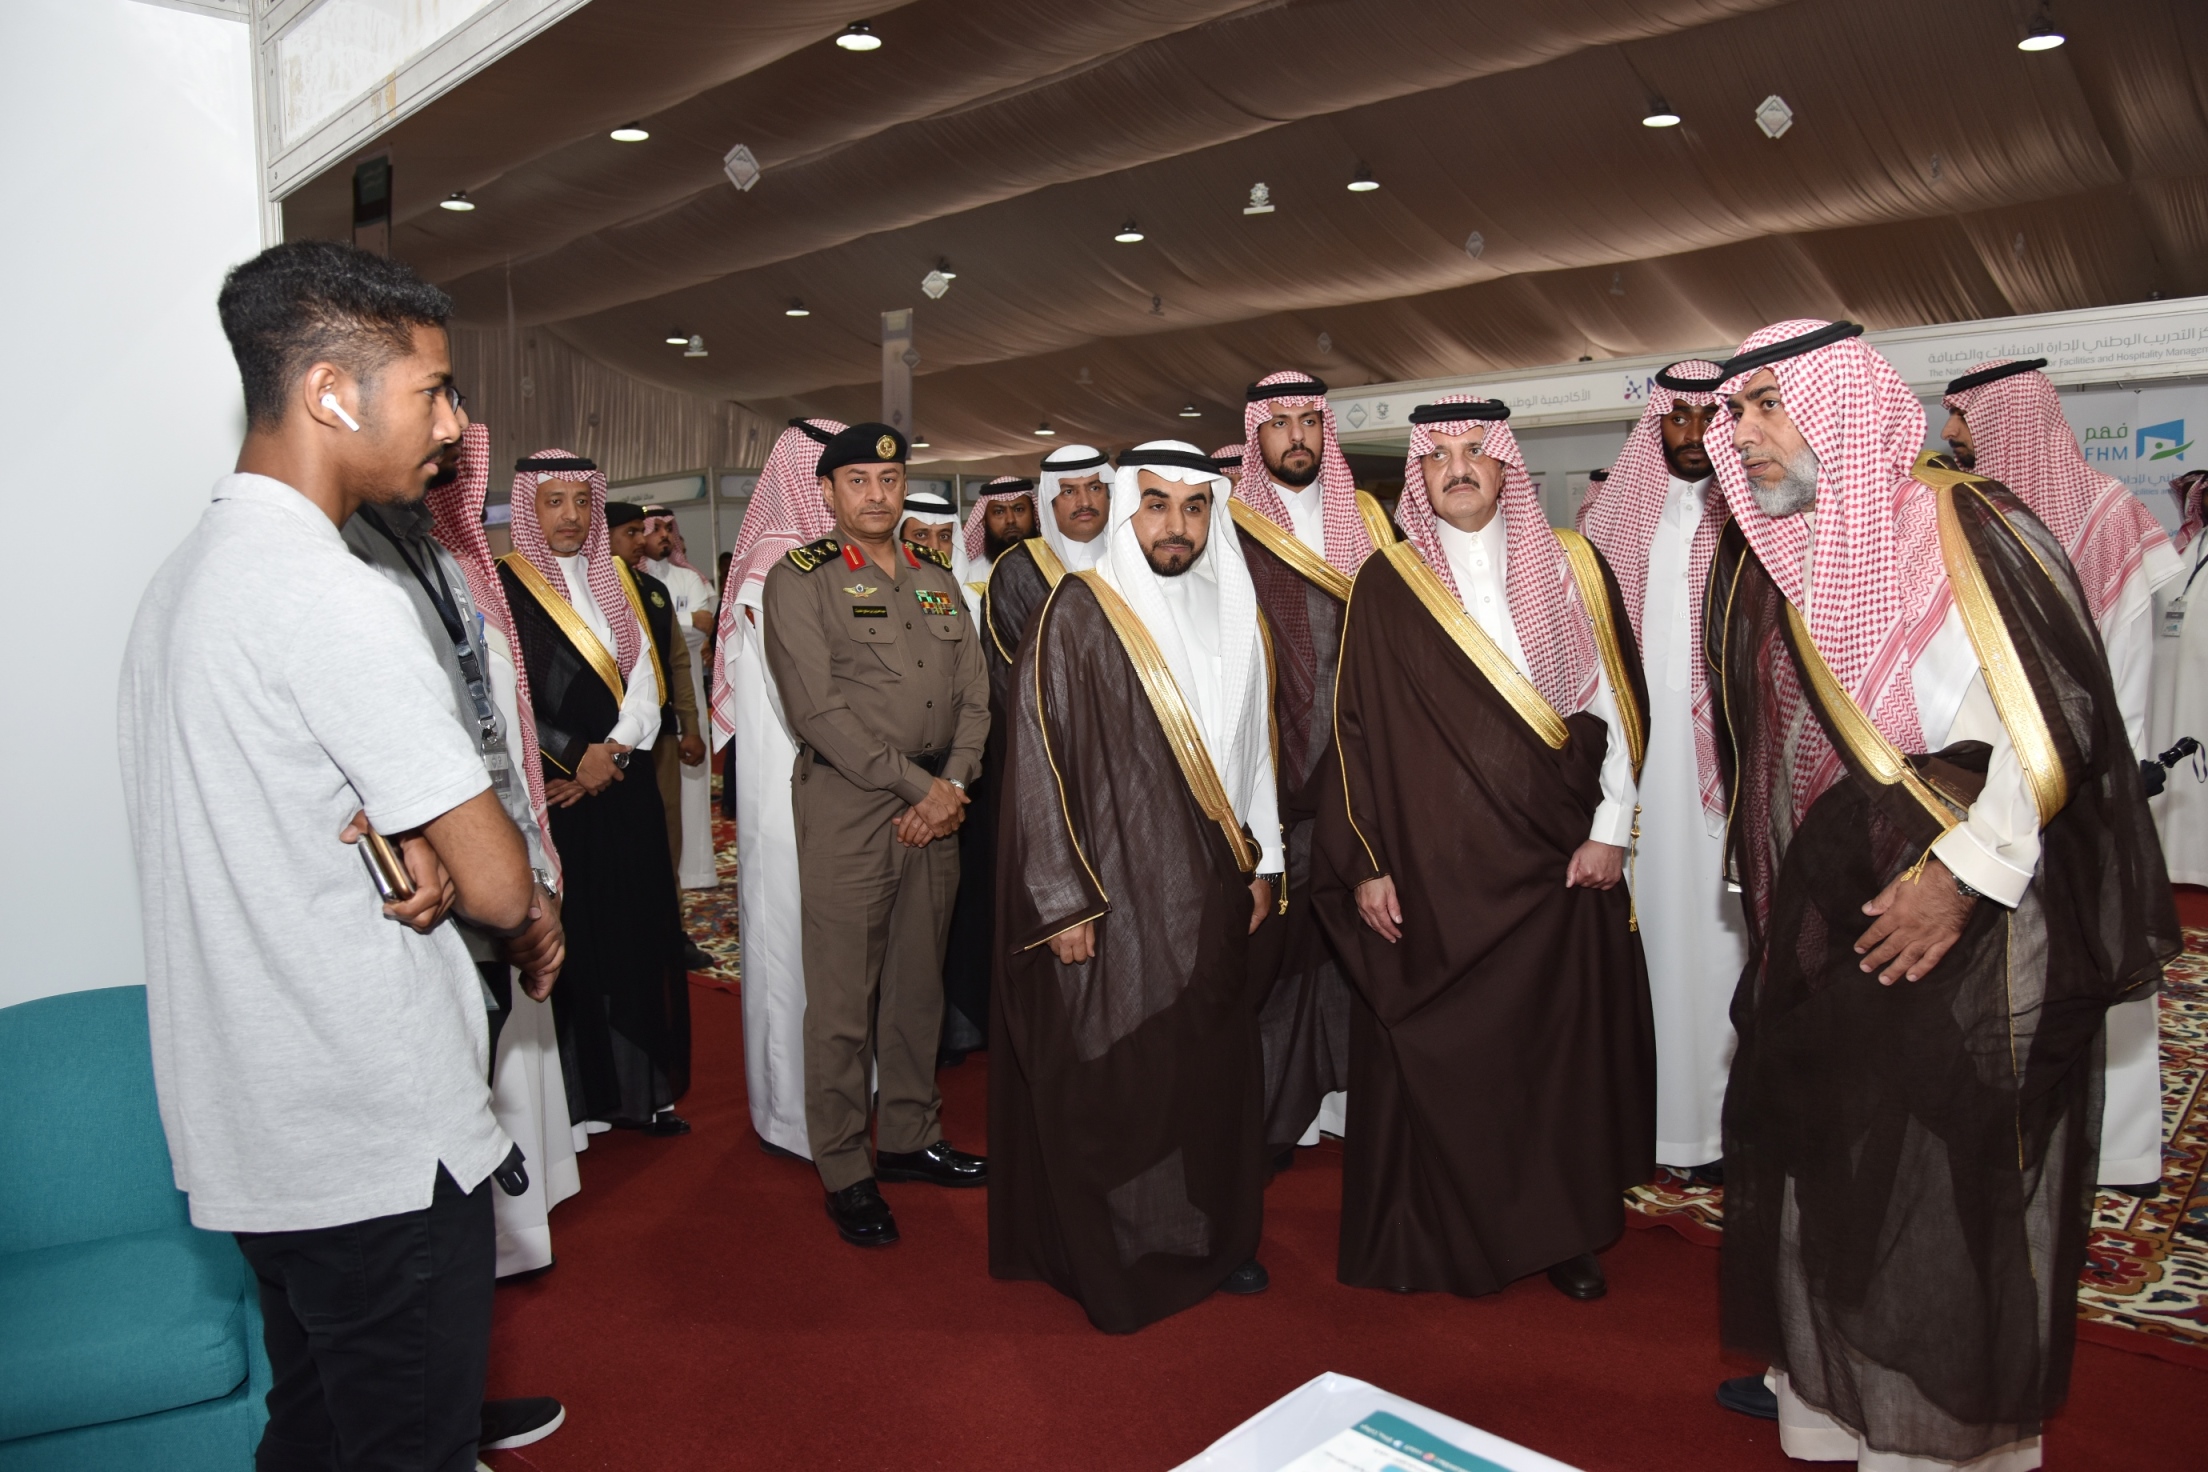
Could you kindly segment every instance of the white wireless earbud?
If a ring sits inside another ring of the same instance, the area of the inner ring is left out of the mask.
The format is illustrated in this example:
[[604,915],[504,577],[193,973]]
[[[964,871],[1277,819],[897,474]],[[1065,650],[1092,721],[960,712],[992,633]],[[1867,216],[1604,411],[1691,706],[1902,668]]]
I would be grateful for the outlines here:
[[320,400],[321,405],[334,413],[352,432],[359,432],[362,426],[350,416],[341,405],[333,393],[325,393]]

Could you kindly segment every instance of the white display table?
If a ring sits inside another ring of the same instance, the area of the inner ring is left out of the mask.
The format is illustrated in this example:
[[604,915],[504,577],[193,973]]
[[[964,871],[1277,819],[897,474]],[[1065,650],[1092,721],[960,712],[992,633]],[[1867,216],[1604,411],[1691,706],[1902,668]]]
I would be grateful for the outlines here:
[[1328,1371],[1247,1420],[1175,1472],[1576,1472],[1571,1467],[1356,1379]]

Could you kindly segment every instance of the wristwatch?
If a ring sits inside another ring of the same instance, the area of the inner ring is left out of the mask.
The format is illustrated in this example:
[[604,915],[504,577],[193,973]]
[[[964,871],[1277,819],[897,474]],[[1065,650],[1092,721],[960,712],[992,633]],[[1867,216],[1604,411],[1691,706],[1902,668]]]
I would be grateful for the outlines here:
[[632,753],[628,751],[618,751],[611,754],[611,760],[617,768],[625,771],[628,767]]
[[967,790],[965,783],[957,779],[950,779],[946,778],[945,780],[952,786],[962,792]]
[[1964,897],[1972,899],[1981,899],[1986,898],[1982,893],[1974,888],[1958,875],[1950,870],[1957,893]]

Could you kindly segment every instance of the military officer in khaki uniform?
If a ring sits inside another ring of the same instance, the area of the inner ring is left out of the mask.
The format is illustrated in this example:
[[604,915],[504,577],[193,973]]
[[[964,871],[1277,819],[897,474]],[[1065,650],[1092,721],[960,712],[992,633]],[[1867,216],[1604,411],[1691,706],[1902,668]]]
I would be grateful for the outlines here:
[[[807,1009],[804,1026],[807,1124],[811,1148],[838,1232],[857,1246],[887,1245],[899,1236],[876,1179],[968,1187],[986,1184],[986,1162],[943,1141],[935,1068],[943,1002],[941,969],[959,876],[958,838],[969,784],[978,774],[989,721],[987,672],[961,589],[942,554],[900,542],[907,441],[887,425],[861,423],[829,439],[817,464],[821,491],[836,521],[835,535],[794,550],[770,571],[764,589],[766,657],[798,748],[793,788],[799,859]],[[868,1152],[870,1071],[878,1071],[878,1156]]]

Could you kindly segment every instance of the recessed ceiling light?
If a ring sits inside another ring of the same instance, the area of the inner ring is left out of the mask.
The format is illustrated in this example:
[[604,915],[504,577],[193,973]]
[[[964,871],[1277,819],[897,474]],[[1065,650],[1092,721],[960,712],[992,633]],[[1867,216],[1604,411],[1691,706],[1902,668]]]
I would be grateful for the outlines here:
[[1679,125],[1682,119],[1662,98],[1655,98],[1650,100],[1645,114],[1642,120],[1642,126],[1650,128],[1666,128]]
[[811,314],[801,299],[793,299],[785,311],[785,315],[789,317],[807,317]]
[[1055,432],[1048,421],[1042,421],[1033,433],[1038,437],[1055,437]]
[[880,38],[872,32],[871,28],[866,22],[853,22],[836,39],[836,46],[851,52],[869,52],[880,48],[883,44]]
[[1374,179],[1368,167],[1360,164],[1355,175],[1346,187],[1351,192],[1371,192],[1380,189],[1378,181]]
[[1201,412],[1193,402],[1185,405],[1178,413],[1178,417],[1187,418],[1201,418]]
[[1146,238],[1134,219],[1130,218],[1114,235],[1114,240],[1119,243],[1138,243]]
[[651,135],[640,123],[632,122],[615,128],[608,135],[611,140],[626,143],[645,142]]
[[670,328],[664,340],[668,345],[686,346],[689,340],[689,335],[677,329]]
[[693,334],[688,340],[688,345],[683,355],[686,358],[702,358],[708,356],[703,335]]
[[2031,24],[2025,37],[2018,42],[2018,49],[2028,52],[2037,52],[2055,49],[2063,45],[2066,39],[2065,35],[2053,26],[2043,7]]
[[455,191],[440,203],[440,207],[446,210],[456,212],[470,212],[478,208],[469,198],[465,190]]

